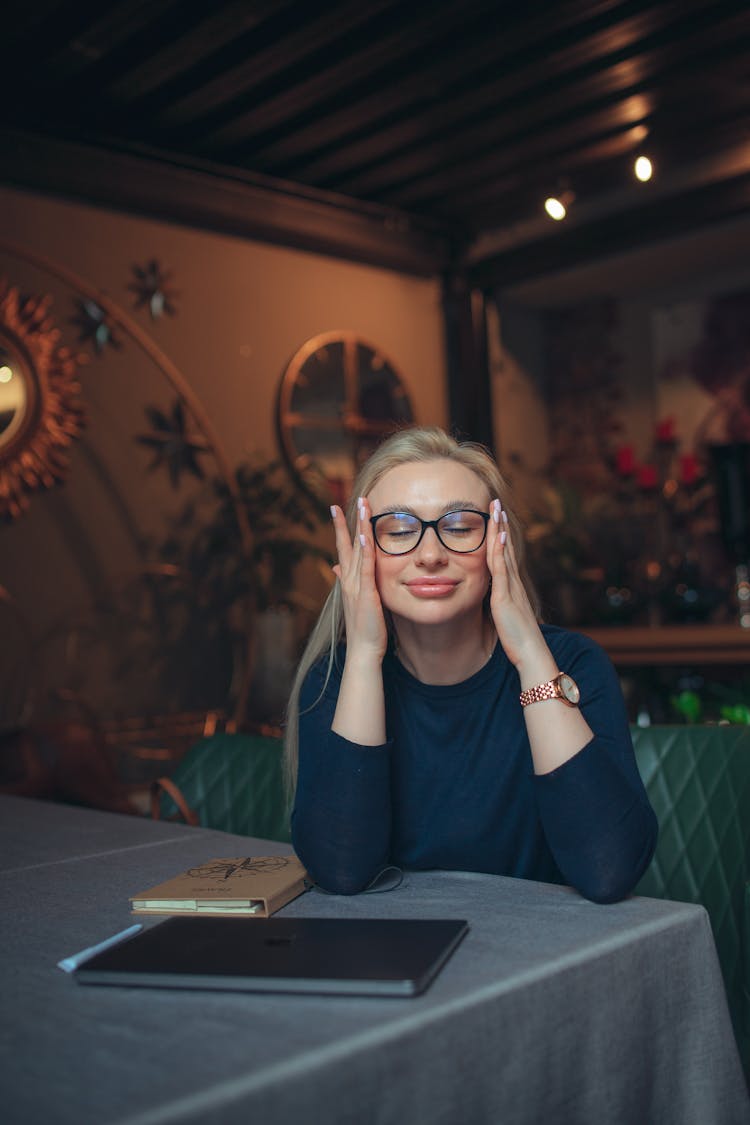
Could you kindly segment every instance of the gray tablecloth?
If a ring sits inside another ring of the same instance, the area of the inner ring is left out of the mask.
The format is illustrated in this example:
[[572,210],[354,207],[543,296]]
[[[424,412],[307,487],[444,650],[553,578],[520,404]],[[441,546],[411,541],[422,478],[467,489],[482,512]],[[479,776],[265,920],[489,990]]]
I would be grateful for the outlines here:
[[550,1123],[717,1125],[750,1121],[750,1111],[707,917],[701,907],[637,898],[612,906],[594,906],[566,888],[470,873],[409,873],[394,892],[341,898],[312,891],[285,907],[285,915],[468,918],[472,930],[424,996],[411,999],[367,999],[80,987],[55,962],[132,924],[127,898],[207,857],[287,852],[285,845],[15,798],[0,797],[0,905],[2,909],[2,1021],[0,1033],[0,1116],[7,1125],[112,1125],[193,1122],[329,1125],[420,1125],[512,1125]]

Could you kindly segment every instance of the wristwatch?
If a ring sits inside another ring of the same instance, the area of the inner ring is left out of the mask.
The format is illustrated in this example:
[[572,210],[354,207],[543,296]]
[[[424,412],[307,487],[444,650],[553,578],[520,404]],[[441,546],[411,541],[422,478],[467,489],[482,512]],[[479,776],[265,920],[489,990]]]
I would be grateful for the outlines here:
[[551,680],[521,692],[520,701],[522,707],[545,700],[558,699],[567,705],[572,707],[577,706],[580,700],[580,692],[578,686],[569,674],[560,672]]

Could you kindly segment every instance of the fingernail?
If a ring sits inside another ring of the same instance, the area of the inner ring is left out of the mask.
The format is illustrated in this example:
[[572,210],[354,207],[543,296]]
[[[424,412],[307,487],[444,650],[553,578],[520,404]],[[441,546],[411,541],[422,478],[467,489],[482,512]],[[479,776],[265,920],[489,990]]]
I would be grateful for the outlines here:
[[330,508],[330,513],[332,518],[335,518],[336,514],[336,509],[335,505],[331,505]]
[[500,518],[500,501],[496,499],[493,503],[493,511],[492,513],[494,522],[499,524]]
[[360,534],[359,536],[359,540],[362,547],[364,547],[366,543],[366,539],[364,534]]
[[499,538],[502,545],[506,544],[507,537],[507,533],[504,529],[500,534]]
[[364,506],[360,506],[358,510],[359,517],[360,521],[364,521],[365,519],[365,511]]
[[364,504],[364,498],[360,496],[357,501],[357,505],[359,510],[361,510]]
[[509,521],[507,513],[503,508],[502,513],[503,522],[504,522],[507,526]]

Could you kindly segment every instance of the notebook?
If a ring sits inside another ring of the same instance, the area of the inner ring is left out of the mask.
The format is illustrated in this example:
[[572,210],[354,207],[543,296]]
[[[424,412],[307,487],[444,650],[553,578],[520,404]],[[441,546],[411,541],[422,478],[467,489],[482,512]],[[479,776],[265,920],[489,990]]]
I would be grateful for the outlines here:
[[259,919],[204,917],[173,917],[140,933],[84,962],[75,972],[78,983],[151,987],[384,996],[416,996],[427,988],[468,931],[466,920],[428,919],[273,918]]

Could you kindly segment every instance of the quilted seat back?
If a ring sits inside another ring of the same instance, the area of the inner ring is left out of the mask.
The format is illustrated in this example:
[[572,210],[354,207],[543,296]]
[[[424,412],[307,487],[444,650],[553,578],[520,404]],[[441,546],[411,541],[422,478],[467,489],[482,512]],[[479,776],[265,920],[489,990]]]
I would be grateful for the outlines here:
[[747,1017],[745,1008],[750,978],[750,935],[745,928],[746,888],[750,872],[750,726],[656,726],[631,729],[637,762],[661,830],[653,861],[636,889],[642,895],[703,904],[709,914],[735,1026],[739,1028]]
[[[282,743],[280,738],[253,734],[218,734],[201,740],[185,754],[169,780],[176,785],[201,826],[238,834],[285,842],[290,842],[289,813],[284,791],[282,769]],[[167,819],[179,816],[179,809],[168,792],[163,792],[159,799],[159,817]]]

